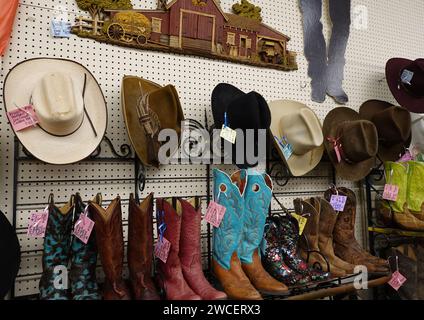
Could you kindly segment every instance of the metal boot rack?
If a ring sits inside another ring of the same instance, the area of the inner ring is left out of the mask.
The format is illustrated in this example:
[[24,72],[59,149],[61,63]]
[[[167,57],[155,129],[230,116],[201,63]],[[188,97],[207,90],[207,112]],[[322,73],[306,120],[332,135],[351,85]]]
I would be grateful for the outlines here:
[[[178,181],[195,181],[201,179],[208,181],[205,195],[196,195],[199,199],[207,201],[203,211],[212,199],[212,168],[210,164],[205,164],[205,177],[191,177],[151,178],[147,177],[145,168],[135,155],[129,144],[124,144],[119,147],[119,151],[115,148],[112,141],[105,135],[101,144],[91,156],[78,164],[90,164],[111,163],[126,164],[134,169],[131,177],[121,178],[114,175],[106,177],[102,176],[86,179],[57,179],[53,178],[48,180],[27,179],[19,175],[21,167],[28,163],[37,163],[44,168],[51,166],[36,159],[23,148],[19,141],[15,137],[14,156],[13,207],[13,225],[20,239],[26,237],[26,221],[19,223],[21,216],[25,210],[39,210],[45,207],[50,192],[54,192],[56,188],[66,188],[70,184],[86,190],[86,186],[101,185],[113,183],[133,184],[132,191],[138,201],[148,182],[157,182],[173,180]],[[330,281],[298,287],[290,291],[289,295],[279,297],[273,296],[265,296],[264,299],[316,299],[328,297],[337,299],[355,292],[352,283],[352,277],[334,279]],[[271,140],[268,139],[267,171],[271,176],[275,184],[281,187],[285,187],[291,179],[301,179],[328,178],[329,184],[337,182],[335,172],[329,161],[324,161],[320,165],[320,172],[327,172],[326,175],[311,174],[305,177],[294,177],[290,175],[287,169],[279,158]],[[17,277],[11,293],[12,298],[19,299],[36,299],[38,294],[19,293],[19,283],[27,281],[32,281],[37,284],[42,272],[33,272],[28,268],[24,268],[21,262],[21,268]],[[201,234],[202,248],[202,257],[206,275],[212,283],[216,282],[211,274],[212,244],[211,240],[212,232],[208,223]],[[30,186],[35,186],[49,189],[44,198],[29,202],[22,201],[26,198],[20,195],[21,189]],[[41,265],[42,247],[26,249],[21,242],[22,261],[29,260],[34,257],[38,257]],[[285,189],[284,192],[274,192],[274,199],[280,204],[279,199],[288,196],[305,196],[305,193],[293,192]],[[208,130],[207,118],[205,114],[205,126],[194,120],[188,120],[192,128],[199,128]],[[287,209],[283,208],[270,210],[270,213],[281,212]],[[377,279],[376,286],[384,283],[388,279]],[[108,205],[116,194],[109,199],[104,199],[104,205]],[[123,206],[127,204],[129,197],[121,198]],[[65,201],[57,201],[57,206],[64,203],[69,199],[62,199]],[[102,273],[100,263],[97,268],[98,275]],[[68,191],[69,194],[80,191],[76,189]],[[127,226],[128,222],[125,218],[122,226]],[[92,199],[98,191],[92,193],[92,197],[84,200]],[[156,220],[154,216],[154,225]]]

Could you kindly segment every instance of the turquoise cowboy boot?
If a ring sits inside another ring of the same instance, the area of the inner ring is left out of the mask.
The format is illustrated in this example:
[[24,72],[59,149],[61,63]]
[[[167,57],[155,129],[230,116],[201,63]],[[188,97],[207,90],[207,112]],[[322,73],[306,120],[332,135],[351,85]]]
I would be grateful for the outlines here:
[[[101,297],[98,291],[98,287],[96,279],[97,253],[97,249],[94,228],[86,245],[79,239],[73,235],[71,251],[72,254],[70,275],[71,289],[74,300],[100,300]],[[75,197],[75,206],[74,225],[79,220],[80,215],[84,213],[86,206],[83,202],[78,192]],[[90,210],[87,209],[88,217],[93,220]]]
[[[244,213],[245,217],[243,226],[242,239],[238,251],[239,257],[241,261],[243,270],[250,280],[254,287],[262,293],[270,295],[277,295],[286,294],[288,290],[287,286],[276,280],[266,272],[262,265],[259,250],[260,245],[263,239],[265,226],[269,208],[271,203],[273,186],[271,178],[266,174],[260,174],[259,172],[249,171],[247,182],[244,193],[245,209]],[[238,184],[243,181],[237,181]]]
[[70,201],[64,206],[60,208],[55,206],[52,193],[49,197],[49,216],[45,234],[43,256],[42,255],[43,272],[39,283],[40,295],[40,300],[68,300],[67,285],[67,267],[69,262],[71,242],[72,221],[74,208],[74,196],[72,196]]
[[[244,215],[245,208],[244,193],[247,180],[247,175],[245,170],[238,171],[230,177],[225,173],[219,170],[215,169],[213,173],[214,177],[214,198],[217,203],[226,208],[225,214],[219,228],[214,228],[213,235],[213,251],[212,268],[215,276],[221,284],[229,299],[240,300],[258,300],[262,299],[260,294],[252,285],[242,268],[237,252],[241,241],[245,214]],[[232,183],[238,181],[238,185]]]

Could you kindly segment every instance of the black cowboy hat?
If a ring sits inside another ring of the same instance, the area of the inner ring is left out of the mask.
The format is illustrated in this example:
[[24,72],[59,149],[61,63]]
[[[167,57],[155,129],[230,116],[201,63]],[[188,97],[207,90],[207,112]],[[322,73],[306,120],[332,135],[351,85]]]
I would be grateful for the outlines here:
[[19,269],[20,261],[20,247],[18,239],[16,233],[14,229],[4,214],[0,211],[0,256],[1,254],[0,263],[0,300],[4,298],[9,291],[13,286]]
[[[251,129],[255,130],[254,150],[256,156],[258,151],[258,137],[257,130],[263,129],[265,130],[269,129],[271,122],[271,115],[269,107],[263,96],[256,92],[245,93],[232,85],[224,83],[220,83],[214,89],[212,93],[212,112],[216,129],[221,129],[225,122],[225,113],[227,113],[227,124],[232,130],[241,129],[246,137],[246,130]],[[247,144],[245,138],[243,144],[237,144],[239,136],[232,148],[233,152],[232,156],[233,162],[240,168],[254,167],[258,163],[248,163],[246,156]],[[244,161],[240,163],[236,160],[236,154],[242,152],[241,146],[244,148]],[[258,155],[259,159],[263,155]],[[226,141],[225,143],[230,143]]]

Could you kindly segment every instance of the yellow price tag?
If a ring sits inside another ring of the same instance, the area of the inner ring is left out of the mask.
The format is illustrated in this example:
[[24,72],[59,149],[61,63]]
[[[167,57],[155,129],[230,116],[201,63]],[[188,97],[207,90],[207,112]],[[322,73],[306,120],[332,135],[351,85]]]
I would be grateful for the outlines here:
[[302,235],[303,232],[307,222],[308,221],[307,218],[301,216],[295,213],[290,214],[298,221],[299,227],[299,235]]

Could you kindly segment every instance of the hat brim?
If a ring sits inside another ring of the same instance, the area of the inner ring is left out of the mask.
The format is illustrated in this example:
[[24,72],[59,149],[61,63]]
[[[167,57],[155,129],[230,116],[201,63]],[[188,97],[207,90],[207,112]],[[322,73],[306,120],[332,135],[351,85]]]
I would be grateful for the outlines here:
[[[274,136],[280,136],[280,130],[279,123],[281,118],[298,110],[307,107],[307,106],[299,102],[286,100],[279,100],[268,103],[271,113],[271,120],[270,131],[276,148],[281,158],[293,176],[303,176],[315,168],[321,160],[324,152],[324,145],[315,148],[303,155],[292,154],[290,158],[287,161],[286,159],[275,141]],[[319,122],[318,116],[317,118]]]
[[16,109],[15,105],[20,106],[28,105],[31,99],[32,91],[37,84],[48,72],[64,72],[73,78],[84,78],[84,72],[87,76],[85,95],[85,108],[97,133],[96,136],[85,113],[81,126],[72,134],[65,136],[55,136],[48,133],[39,127],[28,128],[14,133],[26,150],[39,160],[51,164],[70,164],[83,160],[92,154],[100,144],[105,133],[108,119],[106,102],[102,91],[97,81],[88,69],[76,62],[70,60],[51,58],[36,58],[21,62],[11,69],[4,82],[4,103],[6,113]]
[[[379,142],[378,153],[379,158],[383,161],[398,161],[401,154],[405,153],[405,149],[409,147],[411,143],[412,137],[412,132],[408,139],[404,142],[394,143],[388,146]],[[362,104],[360,108],[359,113],[362,118],[366,120],[372,121],[374,115],[387,109],[392,107],[392,104],[384,101],[378,100],[369,100]]]
[[375,165],[375,157],[358,163],[352,164],[348,163],[342,159],[341,163],[338,163],[334,150],[333,144],[327,138],[336,138],[337,130],[339,124],[345,121],[349,121],[364,120],[355,110],[345,107],[338,107],[329,112],[324,121],[323,125],[324,145],[331,162],[335,168],[338,175],[345,180],[353,181],[357,181],[361,180],[369,174]]
[[420,113],[424,113],[424,98],[419,98],[411,96],[405,89],[404,87],[399,85],[400,72],[413,62],[412,60],[401,58],[391,58],[386,64],[386,76],[387,82],[391,92],[399,104],[411,112]]
[[18,238],[14,229],[4,214],[0,211],[0,253],[2,258],[0,260],[0,300],[4,298],[9,291],[13,286],[17,275],[19,270],[20,262],[20,247]]

